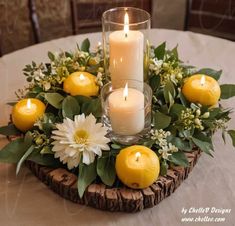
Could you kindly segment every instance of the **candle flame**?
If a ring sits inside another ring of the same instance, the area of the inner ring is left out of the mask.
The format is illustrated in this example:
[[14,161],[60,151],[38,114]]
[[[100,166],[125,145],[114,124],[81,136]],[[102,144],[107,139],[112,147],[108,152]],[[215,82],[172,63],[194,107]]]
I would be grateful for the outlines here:
[[29,98],[27,101],[27,109],[30,109],[31,107],[31,100]]
[[82,74],[80,74],[79,79],[81,80],[85,80],[85,76]]
[[129,32],[129,17],[126,11],[124,18],[124,29],[125,37],[127,37],[127,33]]
[[139,161],[139,159],[141,155],[140,151],[139,153],[138,151],[135,155],[136,159],[136,161]]
[[123,93],[123,96],[126,102],[128,95],[128,83],[126,83]]
[[205,77],[204,74],[201,78],[200,82],[201,86],[204,86],[205,82]]

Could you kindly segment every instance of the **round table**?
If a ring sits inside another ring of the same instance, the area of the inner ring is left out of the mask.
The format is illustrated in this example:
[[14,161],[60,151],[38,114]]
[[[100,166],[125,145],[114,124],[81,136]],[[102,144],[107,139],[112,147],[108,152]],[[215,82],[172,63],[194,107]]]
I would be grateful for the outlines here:
[[[217,133],[214,137],[215,154],[213,159],[205,154],[201,158],[189,177],[171,196],[164,200],[157,206],[135,214],[106,212],[73,203],[62,198],[50,190],[42,183],[25,167],[16,178],[14,165],[0,163],[0,225],[7,226],[64,226],[87,225],[106,226],[116,225],[131,226],[166,226],[189,225],[218,225],[235,226],[235,220],[235,163],[235,154],[230,139],[224,144],[221,138],[221,134]],[[210,67],[223,70],[222,83],[235,83],[234,67],[235,59],[235,43],[230,41],[190,32],[156,29],[152,29],[150,35],[152,44],[157,45],[166,40],[169,49],[178,44],[179,55],[184,62],[199,67]],[[47,51],[73,50],[84,38],[89,37],[93,47],[101,40],[101,33],[95,33],[83,35],[72,36],[43,43],[20,50],[0,58],[0,72],[1,76],[0,89],[0,125],[6,124],[9,118],[10,107],[4,104],[15,100],[14,91],[26,84],[22,72],[22,68],[33,60],[37,62],[47,62]],[[229,213],[200,213],[208,207],[210,212],[215,209],[231,209]],[[234,98],[223,102],[224,107],[235,108]],[[206,219],[210,218],[211,216],[223,222],[221,223],[208,223]],[[233,113],[229,128],[235,128],[235,114]],[[4,137],[0,137],[0,148],[8,142]],[[192,219],[199,222],[192,224]],[[188,212],[184,213],[185,208]]]

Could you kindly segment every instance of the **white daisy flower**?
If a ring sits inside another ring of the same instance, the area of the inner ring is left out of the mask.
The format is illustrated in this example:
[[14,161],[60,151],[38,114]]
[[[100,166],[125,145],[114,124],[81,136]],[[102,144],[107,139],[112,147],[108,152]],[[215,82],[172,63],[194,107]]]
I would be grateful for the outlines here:
[[64,119],[62,124],[56,124],[57,130],[52,131],[53,135],[52,138],[55,140],[52,144],[54,145],[52,149],[55,153],[55,157],[60,159],[60,161],[67,164],[69,169],[71,169],[78,166],[82,156],[82,162],[88,165],[95,161],[95,155],[102,156],[102,150],[108,150],[110,149],[107,143],[111,140],[104,136],[107,134],[107,128],[103,127],[101,123],[96,123],[96,118],[91,114],[87,117],[83,114],[74,116],[74,121],[68,118]]

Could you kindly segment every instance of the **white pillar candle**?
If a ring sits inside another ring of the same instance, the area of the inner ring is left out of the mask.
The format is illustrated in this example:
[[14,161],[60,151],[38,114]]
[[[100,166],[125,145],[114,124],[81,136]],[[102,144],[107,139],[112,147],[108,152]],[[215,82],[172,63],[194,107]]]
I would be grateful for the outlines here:
[[[121,88],[116,90],[111,93],[108,99],[109,111],[109,115],[111,123],[112,129],[116,134],[123,135],[134,135],[140,132],[144,129],[145,122],[144,99],[144,94],[136,89],[131,88],[127,89],[127,86],[125,89]],[[128,89],[128,94],[127,92]]]
[[110,64],[109,68],[111,76],[112,84],[115,88],[122,86],[125,80],[137,80],[143,83],[144,75],[143,61],[144,57],[144,35],[139,31],[129,30],[129,21],[127,13],[124,20],[125,25],[123,30],[117,31],[112,32],[109,37],[110,53]]

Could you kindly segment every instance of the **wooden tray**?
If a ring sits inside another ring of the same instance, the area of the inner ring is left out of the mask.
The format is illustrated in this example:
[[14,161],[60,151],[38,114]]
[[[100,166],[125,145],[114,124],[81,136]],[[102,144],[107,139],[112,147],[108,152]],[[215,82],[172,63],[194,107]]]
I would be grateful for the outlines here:
[[27,167],[44,183],[52,190],[64,198],[79,204],[91,206],[100,209],[115,212],[113,211],[134,212],[140,211],[145,208],[149,208],[156,205],[165,198],[172,194],[175,190],[188,176],[197,162],[201,153],[198,149],[190,153],[186,153],[190,166],[185,168],[178,166],[168,170],[166,176],[160,176],[149,188],[136,190],[125,187],[119,188],[112,188],[108,187],[103,184],[91,184],[86,190],[82,199],[79,196],[77,190],[77,176],[62,168],[54,169],[39,165],[33,162],[29,161],[26,162]]

